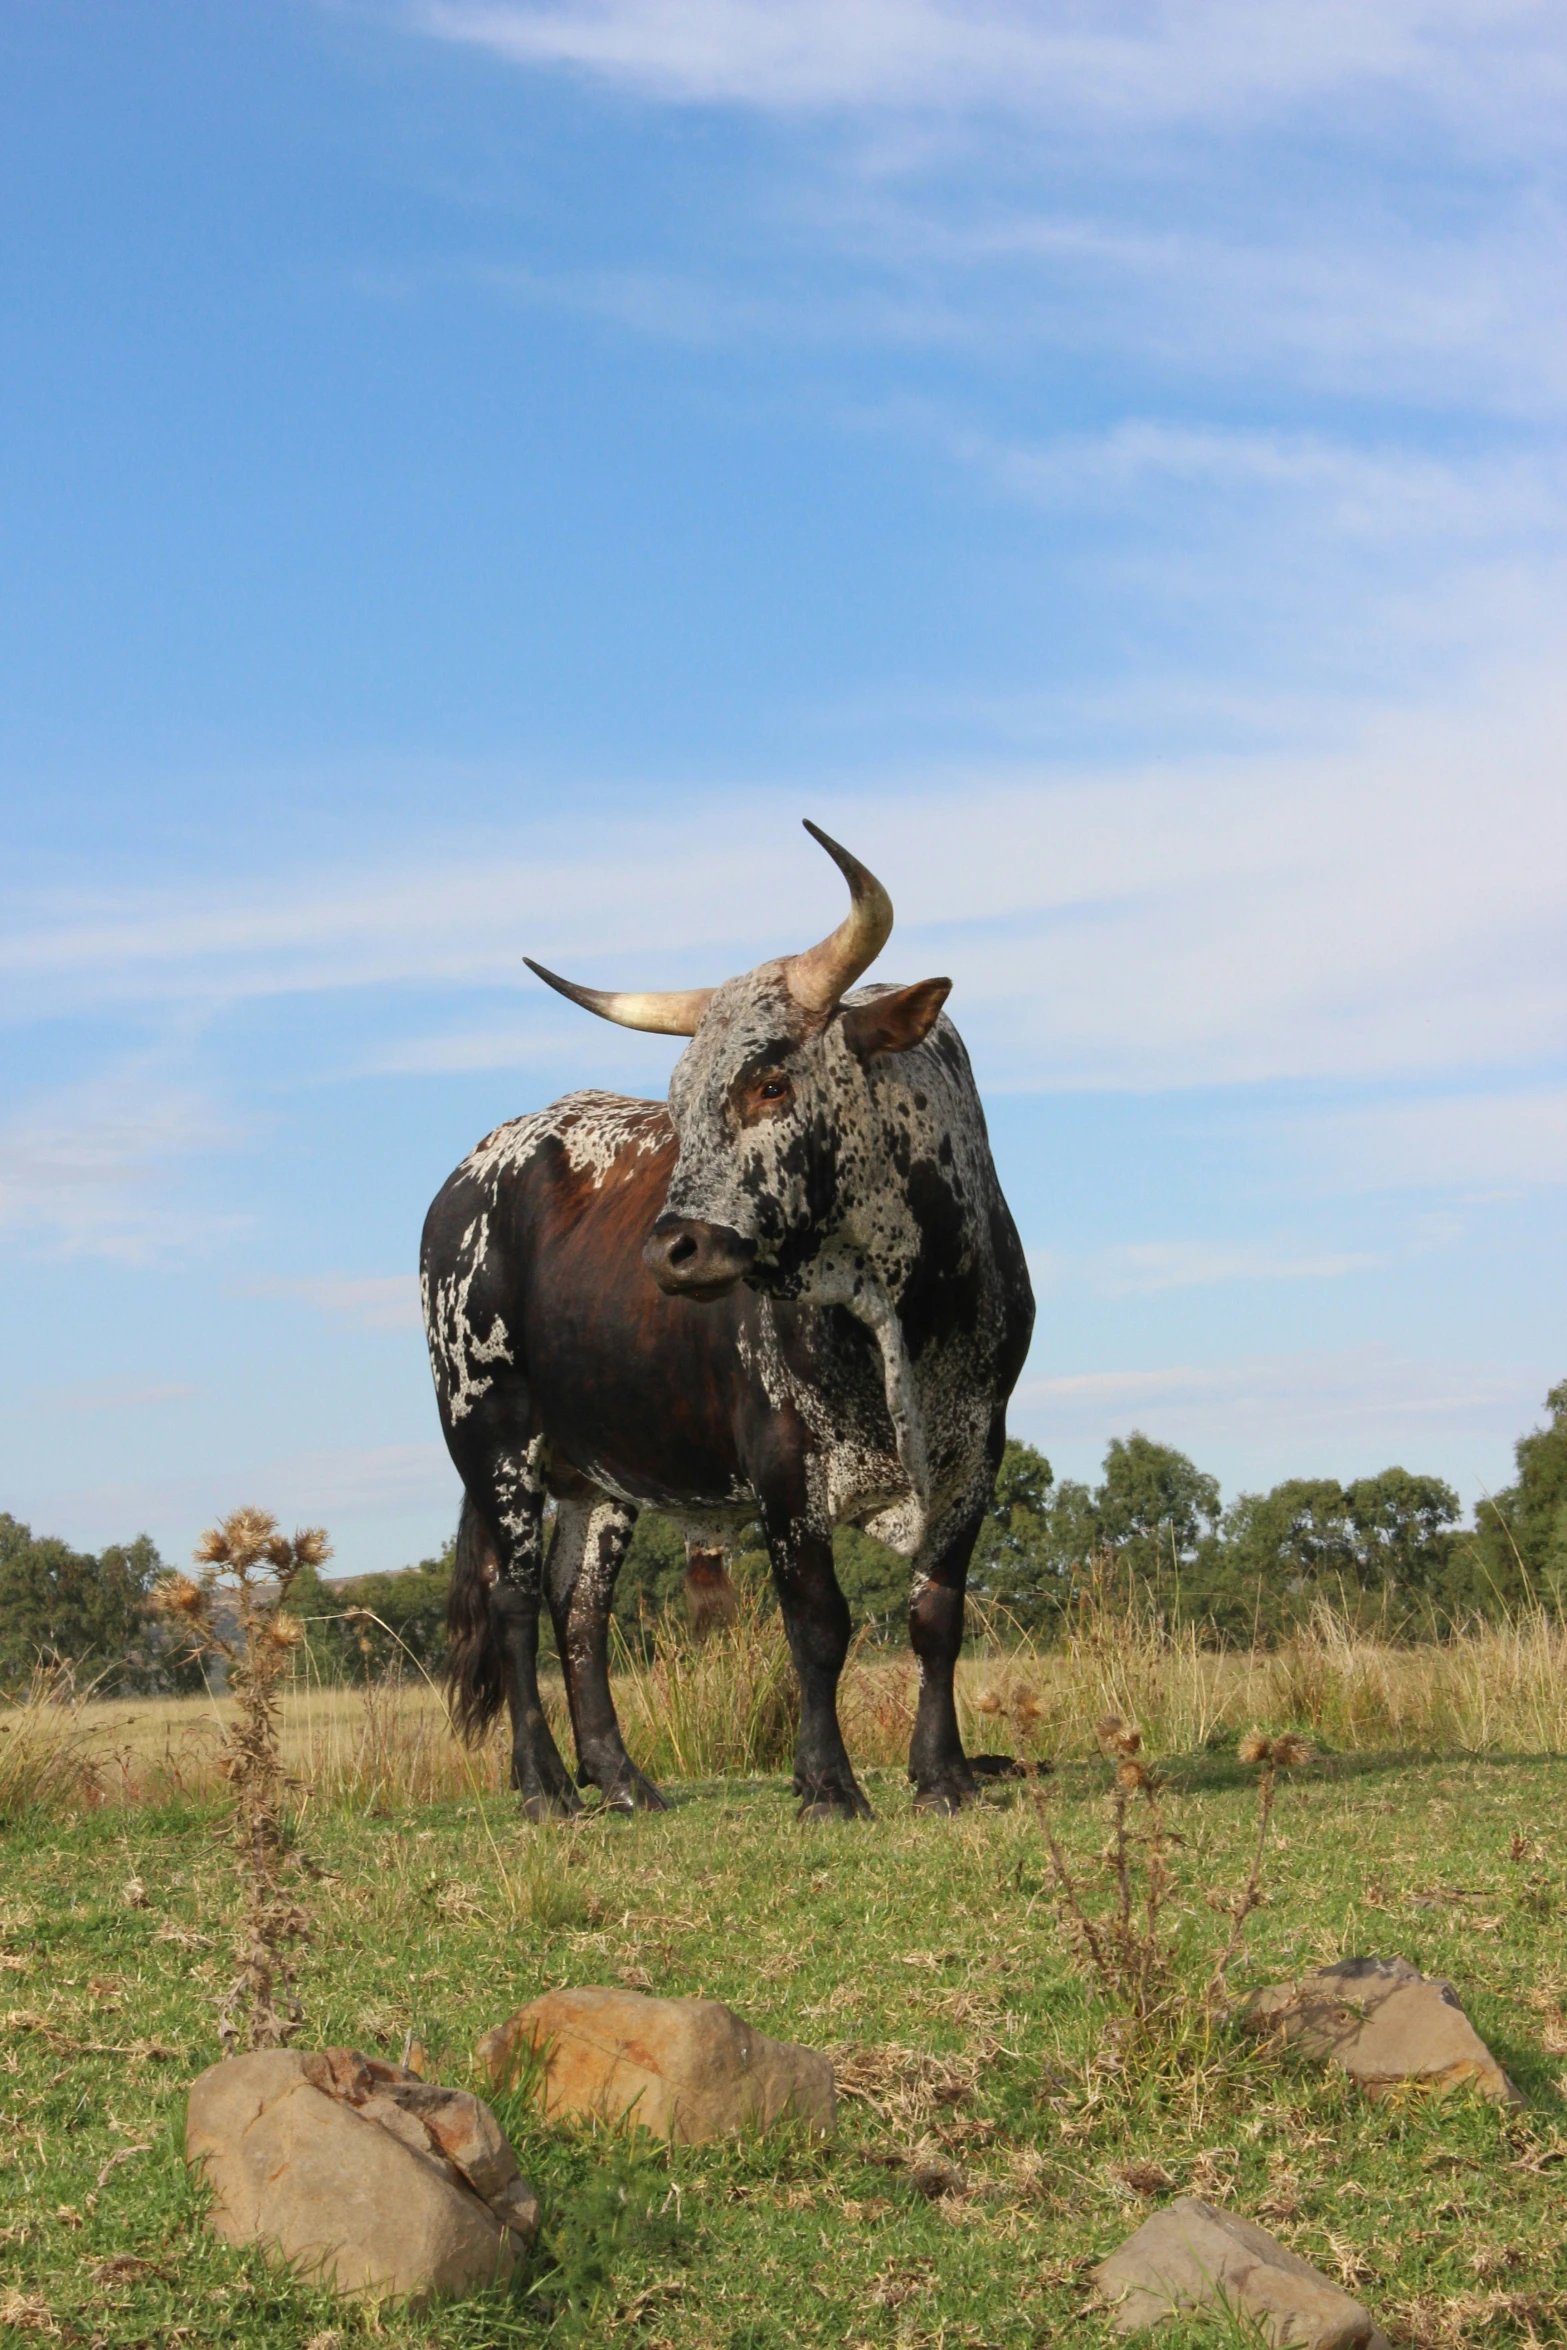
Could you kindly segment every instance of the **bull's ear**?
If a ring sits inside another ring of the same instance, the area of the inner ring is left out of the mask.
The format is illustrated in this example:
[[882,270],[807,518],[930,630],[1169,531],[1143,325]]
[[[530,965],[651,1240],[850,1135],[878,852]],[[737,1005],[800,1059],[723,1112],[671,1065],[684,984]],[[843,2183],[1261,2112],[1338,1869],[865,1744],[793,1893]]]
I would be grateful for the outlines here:
[[844,1031],[851,1050],[864,1062],[887,1053],[902,1052],[924,1040],[938,1017],[953,984],[949,978],[931,978],[847,1008],[843,1014]]

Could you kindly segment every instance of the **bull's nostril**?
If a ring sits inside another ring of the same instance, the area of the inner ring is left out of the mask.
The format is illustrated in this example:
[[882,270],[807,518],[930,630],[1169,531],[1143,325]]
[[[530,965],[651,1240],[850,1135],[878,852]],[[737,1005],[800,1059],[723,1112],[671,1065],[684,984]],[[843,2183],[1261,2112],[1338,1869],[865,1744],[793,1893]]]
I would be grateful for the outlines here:
[[697,1244],[690,1234],[681,1236],[672,1243],[668,1251],[667,1261],[673,1266],[688,1262],[697,1252]]

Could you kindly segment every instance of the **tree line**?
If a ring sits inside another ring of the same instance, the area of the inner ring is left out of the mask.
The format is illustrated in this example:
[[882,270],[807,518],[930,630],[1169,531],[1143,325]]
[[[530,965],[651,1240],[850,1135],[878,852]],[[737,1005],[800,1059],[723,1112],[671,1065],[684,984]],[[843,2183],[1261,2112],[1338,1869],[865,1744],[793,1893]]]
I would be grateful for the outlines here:
[[[969,1589],[1035,1638],[1050,1640],[1089,1596],[1138,1597],[1172,1624],[1194,1624],[1217,1641],[1277,1640],[1324,1598],[1402,1637],[1436,1636],[1465,1621],[1536,1604],[1567,1609],[1567,1380],[1547,1395],[1548,1422],[1518,1440],[1514,1482],[1482,1503],[1474,1528],[1461,1528],[1458,1495],[1440,1479],[1395,1467],[1359,1480],[1294,1479],[1223,1505],[1217,1482],[1183,1453],[1137,1432],[1110,1440],[1097,1485],[1057,1477],[1035,1447],[1009,1440],[973,1560]],[[147,1535],[91,1555],[0,1514],[0,1694],[20,1687],[40,1664],[117,1694],[174,1692],[202,1685],[153,1601],[164,1563]],[[310,1668],[329,1680],[379,1679],[392,1669],[438,1672],[443,1656],[452,1548],[402,1570],[329,1583],[309,1568],[296,1581],[289,1604],[305,1625]],[[656,1511],[641,1514],[617,1588],[616,1615],[623,1638],[633,1642],[681,1598],[686,1555],[679,1531]],[[856,1621],[874,1637],[903,1640],[909,1588],[908,1563],[857,1528],[835,1532],[836,1570]],[[738,1543],[730,1565],[737,1581],[766,1596],[767,1562],[754,1529]]]

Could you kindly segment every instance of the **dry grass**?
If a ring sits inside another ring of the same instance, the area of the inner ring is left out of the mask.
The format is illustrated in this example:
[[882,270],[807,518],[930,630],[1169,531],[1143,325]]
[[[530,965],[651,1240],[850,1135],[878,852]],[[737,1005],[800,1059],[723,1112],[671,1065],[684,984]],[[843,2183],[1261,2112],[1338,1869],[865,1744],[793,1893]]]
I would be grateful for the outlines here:
[[[1215,1652],[1135,1611],[1080,1620],[1063,1646],[1042,1651],[994,1621],[959,1667],[959,1715],[968,1747],[1077,1760],[1097,1753],[1096,1726],[1108,1713],[1138,1721],[1149,1747],[1170,1756],[1191,1753],[1262,1721],[1299,1728],[1334,1750],[1557,1754],[1567,1751],[1567,1624],[1539,1610],[1434,1643],[1404,1645],[1368,1636],[1327,1608],[1276,1651]],[[788,1767],[796,1721],[793,1679],[778,1619],[754,1615],[694,1646],[672,1622],[656,1629],[648,1657],[621,1650],[614,1683],[631,1751],[656,1778],[752,1777]],[[0,1712],[0,1813],[37,1802],[56,1809],[213,1798],[225,1790],[218,1763],[233,1708],[227,1699],[74,1700],[63,1686],[37,1686],[26,1702]],[[505,1784],[504,1728],[475,1756],[456,1746],[438,1695],[422,1682],[325,1687],[299,1665],[280,1707],[283,1766],[305,1805],[382,1807],[450,1800]],[[916,1677],[908,1657],[861,1646],[851,1657],[841,1693],[845,1734],[856,1763],[866,1768],[903,1762],[913,1719]],[[546,1677],[544,1699],[558,1741],[570,1739],[562,1689]]]
[[85,1704],[67,1673],[57,1666],[38,1666],[32,1674],[27,1690],[16,1702],[0,1710],[0,1822],[32,1808],[64,1808],[94,1804],[103,1800],[103,1781]]

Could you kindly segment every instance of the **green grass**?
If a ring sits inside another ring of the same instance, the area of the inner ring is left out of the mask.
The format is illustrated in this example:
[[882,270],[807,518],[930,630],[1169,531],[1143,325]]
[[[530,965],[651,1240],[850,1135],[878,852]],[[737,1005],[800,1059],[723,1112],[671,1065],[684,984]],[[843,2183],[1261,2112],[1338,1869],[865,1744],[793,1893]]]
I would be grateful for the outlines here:
[[[605,2342],[710,2350],[1111,2341],[1107,2319],[1086,2311],[1085,2272],[1153,2207],[1118,2171],[1146,2166],[1153,2199],[1195,2190],[1253,2217],[1363,2296],[1394,2340],[1423,2345],[1566,2342],[1567,1960],[1561,1833],[1567,1764],[1544,1759],[1429,1762],[1356,1756],[1316,1767],[1281,1793],[1268,1905],[1254,1922],[1236,1989],[1351,1952],[1398,1953],[1449,1977],[1529,2102],[1510,2116],[1465,2095],[1369,2105],[1332,2076],[1223,2036],[1122,2061],[1055,1925],[1033,1808],[1003,1790],[955,1822],[915,1819],[898,1773],[866,1774],[881,1818],[857,1829],[800,1829],[784,1781],[690,1784],[667,1817],[595,1820],[567,1832],[521,1831],[506,1802],[308,1817],[315,1937],[301,1965],[308,2042],[398,2052],[413,2028],[447,2080],[466,2085],[478,2034],[550,1985],[614,1982],[726,2000],[770,2033],[834,2049],[850,2086],[830,2150],[788,2136],[670,2151],[590,2129],[545,2128],[514,2099],[500,2108],[546,2208],[546,2246],[518,2299],[497,2293],[420,2318],[335,2305],[209,2237],[180,2155],[184,2093],[215,2055],[214,2002],[226,1978],[232,1883],[207,1810],[139,1809],[24,1819],[1,1843],[0,2017],[0,2340],[130,2344],[348,2345],[376,2326],[385,2345]],[[1215,1753],[1176,1770],[1188,1978],[1220,1925],[1200,1896],[1242,1881],[1254,1797],[1237,1765]],[[1074,1765],[1058,1781],[1057,1832],[1085,1859],[1103,1836],[1102,1771]],[[1165,2330],[1162,2345],[1246,2339],[1218,2326]]]

